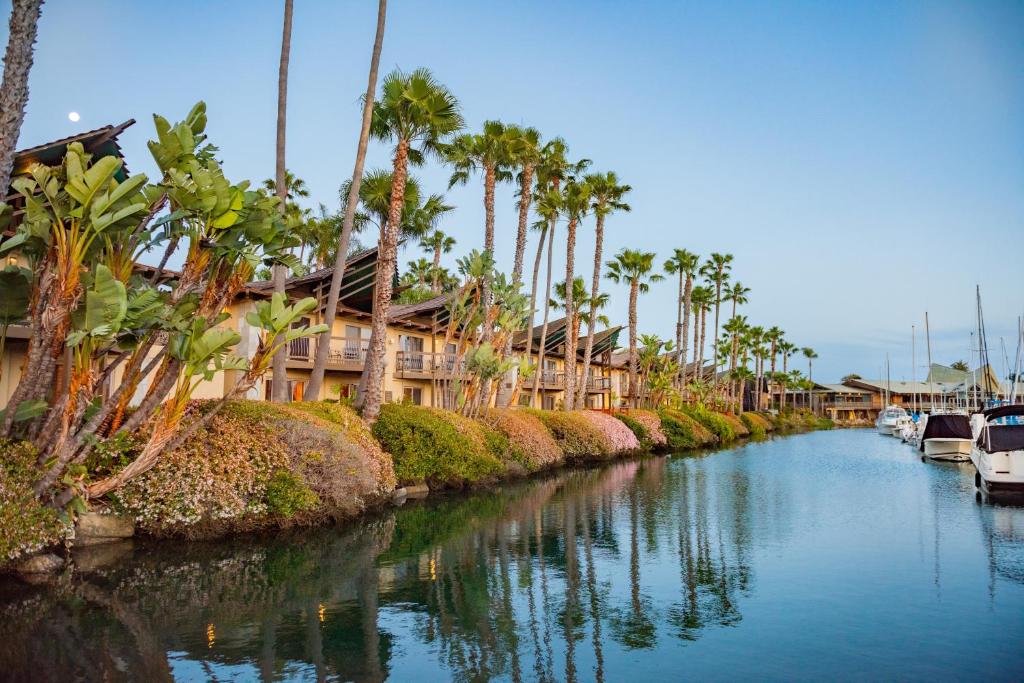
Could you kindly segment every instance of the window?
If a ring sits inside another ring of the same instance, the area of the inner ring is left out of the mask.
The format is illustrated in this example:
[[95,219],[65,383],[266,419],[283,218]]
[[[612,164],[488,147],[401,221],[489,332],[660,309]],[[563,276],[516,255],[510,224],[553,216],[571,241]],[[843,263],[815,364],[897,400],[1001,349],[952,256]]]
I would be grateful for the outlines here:
[[531,394],[527,392],[524,392],[520,394],[518,401],[518,405],[521,407],[530,407],[531,405],[532,398]]
[[402,350],[404,358],[404,369],[420,371],[424,370],[423,343],[423,338],[404,335],[400,336],[400,346]]
[[542,399],[542,405],[543,409],[548,410],[554,410],[555,406],[555,399],[553,395],[545,395]]
[[345,325],[345,337],[344,356],[345,360],[361,360],[365,355],[365,350],[368,344],[368,332],[359,326],[351,325]]
[[[309,360],[310,356],[310,337],[300,337],[289,342],[288,349],[288,357],[303,360]],[[310,318],[304,317],[291,324],[292,329],[303,327],[308,327],[310,324]]]
[[340,385],[338,388],[339,390],[339,398],[355,398],[358,390],[358,385],[353,383]]
[[403,387],[403,403],[408,403],[414,405],[422,405],[422,389],[418,387]]

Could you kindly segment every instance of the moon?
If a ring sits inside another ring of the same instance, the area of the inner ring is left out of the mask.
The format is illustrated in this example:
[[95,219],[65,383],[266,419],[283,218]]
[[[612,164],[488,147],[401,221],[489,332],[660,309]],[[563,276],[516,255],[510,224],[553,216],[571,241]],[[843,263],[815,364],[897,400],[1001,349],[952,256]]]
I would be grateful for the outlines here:
[[68,119],[72,122],[77,122],[80,120],[80,116],[78,112],[74,111],[73,111],[68,114]]

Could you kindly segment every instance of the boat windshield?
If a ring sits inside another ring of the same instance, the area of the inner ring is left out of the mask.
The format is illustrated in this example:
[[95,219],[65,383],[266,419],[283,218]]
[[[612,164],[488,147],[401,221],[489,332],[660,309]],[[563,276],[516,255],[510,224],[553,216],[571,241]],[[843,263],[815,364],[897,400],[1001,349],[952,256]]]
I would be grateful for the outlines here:
[[978,440],[978,445],[989,453],[1024,450],[1024,424],[1017,425],[989,425],[983,431]]

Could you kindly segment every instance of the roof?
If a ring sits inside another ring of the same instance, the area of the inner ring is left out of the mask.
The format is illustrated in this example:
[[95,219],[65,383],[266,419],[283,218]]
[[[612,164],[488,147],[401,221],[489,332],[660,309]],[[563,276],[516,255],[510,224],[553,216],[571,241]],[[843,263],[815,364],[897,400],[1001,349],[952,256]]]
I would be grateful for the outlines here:
[[[545,339],[545,354],[552,352],[554,349],[564,342],[566,335],[566,318],[562,317],[553,321],[549,321],[547,327],[547,335]],[[532,331],[533,344],[530,344],[532,348],[539,348],[540,339],[543,328],[543,323],[534,327]],[[513,346],[525,348],[527,337],[527,331],[522,331],[514,335],[513,340]]]
[[[595,332],[592,350],[592,358],[595,358],[601,354],[612,351],[616,348],[619,334],[623,327],[621,326],[616,326],[596,333]],[[581,358],[585,353],[586,337],[580,337],[577,343],[577,353]]]
[[854,387],[842,384],[837,384],[815,383],[816,388],[820,388],[828,392],[837,393],[869,394],[873,393],[870,389]]
[[[355,253],[346,260],[345,273],[340,294],[339,301],[352,308],[369,310],[372,306],[372,298],[375,282],[377,258],[377,246]],[[288,278],[285,285],[286,290],[305,289],[307,294],[316,296],[322,300],[326,299],[325,289],[333,275],[334,267],[317,270],[302,276]],[[273,291],[273,282],[269,280],[246,283],[246,290],[252,293],[268,293]],[[393,284],[397,287],[397,272],[393,276]]]
[[[65,155],[68,144],[79,142],[88,153],[102,157],[111,155],[123,160],[122,152],[116,138],[126,129],[135,123],[135,119],[130,119],[118,125],[109,125],[17,151],[13,163],[12,178],[25,173],[32,164],[39,163],[51,166],[59,164]],[[116,177],[120,182],[128,177],[127,167],[123,164]]]
[[964,381],[970,373],[966,371],[959,370],[936,363],[932,363],[929,368],[929,372],[926,381],[937,382],[959,383]]

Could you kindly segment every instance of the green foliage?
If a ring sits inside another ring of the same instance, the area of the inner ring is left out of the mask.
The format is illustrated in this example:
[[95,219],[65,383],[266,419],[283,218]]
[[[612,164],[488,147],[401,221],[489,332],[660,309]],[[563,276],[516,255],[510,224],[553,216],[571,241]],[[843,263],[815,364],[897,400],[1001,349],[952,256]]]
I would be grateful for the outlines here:
[[563,462],[564,456],[561,449],[541,420],[523,410],[493,409],[488,411],[479,419],[492,428],[500,432],[507,438],[512,459],[520,463],[530,472],[557,465]]
[[532,409],[521,409],[539,418],[554,438],[568,460],[583,460],[602,459],[612,455],[611,449],[601,432],[578,413],[558,411],[543,411]]
[[737,435],[732,425],[722,414],[715,412],[700,404],[681,406],[680,412],[694,419],[716,436],[721,443],[726,443],[735,440]]
[[27,316],[31,292],[32,274],[30,270],[14,265],[8,265],[0,271],[0,291],[4,292],[0,300],[0,325],[4,326],[20,322]]
[[396,479],[402,484],[425,481],[433,487],[460,486],[499,475],[505,470],[502,463],[492,449],[495,445],[476,424],[453,413],[417,406],[385,404],[371,430],[384,449],[393,456]]
[[24,555],[61,540],[67,530],[57,511],[40,504],[33,494],[32,485],[35,480],[34,464],[38,453],[26,442],[0,441],[0,567]]
[[752,437],[757,438],[765,438],[767,431],[767,427],[763,419],[755,413],[746,412],[740,415],[740,420],[747,429]]
[[266,486],[266,498],[268,510],[271,514],[290,517],[299,512],[314,509],[320,502],[319,497],[308,487],[304,483],[301,478],[287,469],[282,468],[275,471]]
[[665,409],[660,411],[661,425],[667,439],[669,448],[673,450],[685,450],[703,447],[715,443],[719,439],[700,423],[688,415],[678,411]]

